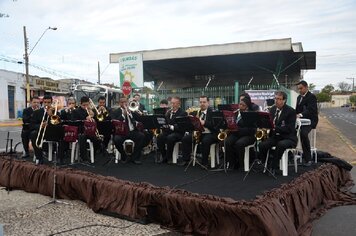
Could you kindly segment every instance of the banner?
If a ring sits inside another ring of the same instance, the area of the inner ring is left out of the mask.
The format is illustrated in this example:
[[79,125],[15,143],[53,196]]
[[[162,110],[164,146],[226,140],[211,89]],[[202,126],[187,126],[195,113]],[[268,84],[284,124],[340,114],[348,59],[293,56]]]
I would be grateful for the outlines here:
[[120,83],[120,88],[123,84],[125,80],[130,82],[132,87],[135,88],[143,87],[143,67],[142,54],[133,54],[125,56],[119,58]]
[[251,101],[259,106],[263,110],[266,108],[268,99],[273,99],[274,101],[274,95],[276,90],[245,90],[245,92],[249,94],[251,98]]

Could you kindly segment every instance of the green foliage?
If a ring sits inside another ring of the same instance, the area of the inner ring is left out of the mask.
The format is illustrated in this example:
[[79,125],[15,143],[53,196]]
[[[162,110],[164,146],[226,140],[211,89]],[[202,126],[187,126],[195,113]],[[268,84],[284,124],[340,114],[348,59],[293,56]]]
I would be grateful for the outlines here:
[[352,95],[352,97],[351,95],[349,99],[352,104],[356,104],[356,95]]
[[321,91],[321,93],[324,93],[329,94],[335,90],[334,86],[331,84],[329,84],[325,86]]
[[331,100],[331,95],[328,93],[323,92],[316,94],[316,95],[318,102],[330,102]]
[[308,86],[308,89],[311,91],[315,90],[316,85],[312,83],[311,82]]

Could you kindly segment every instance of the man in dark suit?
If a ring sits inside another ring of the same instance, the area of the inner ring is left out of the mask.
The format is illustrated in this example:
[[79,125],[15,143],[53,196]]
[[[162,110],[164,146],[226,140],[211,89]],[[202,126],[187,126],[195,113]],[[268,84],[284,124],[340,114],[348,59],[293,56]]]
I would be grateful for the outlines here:
[[[187,116],[187,114],[181,107],[180,109],[181,102],[179,97],[174,97],[171,99],[171,103],[172,109],[168,110],[165,116],[167,122],[167,126],[163,131],[157,138],[158,151],[162,154],[162,163],[171,162],[172,160],[172,156],[175,143],[181,141],[184,135],[184,130],[179,130],[178,126],[175,121],[175,118],[181,116]],[[165,148],[166,143],[167,145],[167,151]]]
[[303,152],[304,166],[310,166],[312,163],[311,158],[311,154],[310,141],[308,135],[312,129],[316,128],[318,121],[318,117],[317,100],[316,96],[309,91],[307,82],[302,80],[297,85],[298,90],[300,94],[297,99],[296,110],[297,118],[303,118],[311,120],[311,125],[305,125],[301,126],[300,134],[300,138],[302,146]]
[[269,138],[259,144],[259,153],[260,159],[265,160],[267,152],[271,147],[275,146],[276,148],[272,161],[271,171],[274,175],[278,170],[278,165],[281,158],[284,152],[287,148],[291,148],[296,147],[297,143],[297,139],[295,126],[296,122],[296,113],[294,109],[286,104],[287,98],[287,94],[282,91],[277,91],[275,94],[275,105],[269,110],[272,115],[274,126],[273,130],[271,130]]
[[[34,111],[32,115],[31,121],[30,124],[31,135],[31,140],[34,151],[36,158],[36,164],[43,164],[43,156],[42,147],[39,146],[40,142],[40,140],[36,143],[38,135],[40,128],[42,128],[42,132],[47,125],[48,125],[47,121],[49,120],[49,117],[53,115],[52,113],[52,109],[50,109],[52,104],[52,97],[46,94],[43,98],[43,107]],[[42,127],[41,125],[42,122]]]
[[[72,112],[72,113],[71,117],[72,121],[86,121],[95,122],[95,119],[93,118],[95,115],[94,111],[90,109],[90,104],[89,99],[87,96],[83,96],[80,101],[80,106]],[[80,125],[78,131],[78,141],[80,153],[81,160],[85,161],[89,161],[86,148],[87,142],[86,140],[89,139],[93,142],[93,144],[95,151],[99,148],[100,144],[100,141],[97,136],[89,136],[84,134],[84,125]]]
[[[209,98],[206,96],[199,97],[200,109],[189,114],[188,115],[199,117],[201,125],[204,127],[204,131],[201,134],[200,143],[201,141],[202,159],[202,165],[208,168],[208,159],[210,151],[210,145],[218,141],[217,136],[218,130],[213,126],[212,115],[212,110],[209,106]],[[192,132],[182,138],[182,160],[178,164],[183,166],[189,163],[192,150],[192,143],[193,141],[192,136]]]
[[104,136],[103,143],[103,148],[102,152],[103,152],[107,149],[109,141],[110,141],[112,132],[112,127],[110,114],[110,110],[106,105],[106,99],[104,96],[100,96],[98,99],[98,103],[97,110],[99,113],[103,114],[104,118],[104,120],[103,121],[99,121],[97,118],[97,114],[95,110],[95,118],[97,122],[97,125],[99,133]]
[[60,115],[60,117],[62,121],[69,121],[71,120],[71,116],[74,109],[76,109],[76,101],[74,97],[69,97],[67,100],[67,107],[61,110]]
[[29,144],[31,131],[30,128],[30,124],[32,117],[34,111],[39,109],[40,107],[39,97],[32,97],[31,104],[31,106],[24,109],[23,112],[23,126],[21,135],[23,147],[24,149],[24,153],[22,157],[23,158],[28,158],[29,156]]
[[146,108],[145,108],[144,104],[140,103],[141,96],[139,94],[135,94],[133,98],[139,105],[139,111],[142,113],[147,112]]
[[127,156],[123,148],[123,144],[125,140],[130,139],[134,142],[134,148],[131,161],[135,164],[141,165],[142,163],[140,160],[141,156],[141,152],[144,146],[144,134],[137,129],[137,123],[127,106],[127,98],[120,98],[119,103],[120,107],[116,109],[111,112],[111,119],[116,120],[125,121],[126,128],[128,131],[127,135],[114,135],[114,143],[117,149],[121,154],[122,160],[127,161]]

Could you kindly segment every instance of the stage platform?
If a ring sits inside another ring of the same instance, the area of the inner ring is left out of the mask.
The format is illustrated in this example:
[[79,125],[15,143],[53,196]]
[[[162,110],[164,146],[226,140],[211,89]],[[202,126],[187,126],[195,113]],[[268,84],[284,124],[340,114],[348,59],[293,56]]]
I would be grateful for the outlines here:
[[[333,164],[320,164],[308,168],[299,166],[297,175],[294,171],[294,166],[290,166],[288,177],[277,176],[277,179],[262,173],[251,172],[244,182],[243,179],[245,172],[239,170],[225,171],[206,171],[197,166],[190,166],[186,172],[182,166],[154,163],[153,154],[143,157],[143,165],[138,165],[131,163],[107,163],[108,159],[102,156],[96,156],[96,163],[92,166],[78,164],[68,167],[59,167],[56,172],[57,176],[57,196],[66,199],[77,199],[83,201],[96,212],[109,213],[133,220],[144,222],[154,222],[160,224],[164,227],[187,234],[202,235],[308,235],[311,231],[311,222],[327,209],[339,205],[356,204],[356,198],[343,188],[352,185],[349,172]],[[19,160],[6,156],[0,158],[0,185],[51,196],[52,192],[54,168],[50,164],[37,166],[29,161]]]

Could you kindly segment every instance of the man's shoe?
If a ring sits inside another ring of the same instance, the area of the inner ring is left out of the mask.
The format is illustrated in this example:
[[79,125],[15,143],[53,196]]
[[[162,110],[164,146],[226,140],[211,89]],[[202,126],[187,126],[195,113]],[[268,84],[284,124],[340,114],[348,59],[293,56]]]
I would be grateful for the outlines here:
[[306,167],[310,167],[312,165],[312,161],[308,161],[304,163],[303,166]]
[[133,161],[133,163],[137,165],[141,165],[143,163],[141,161],[137,160]]

